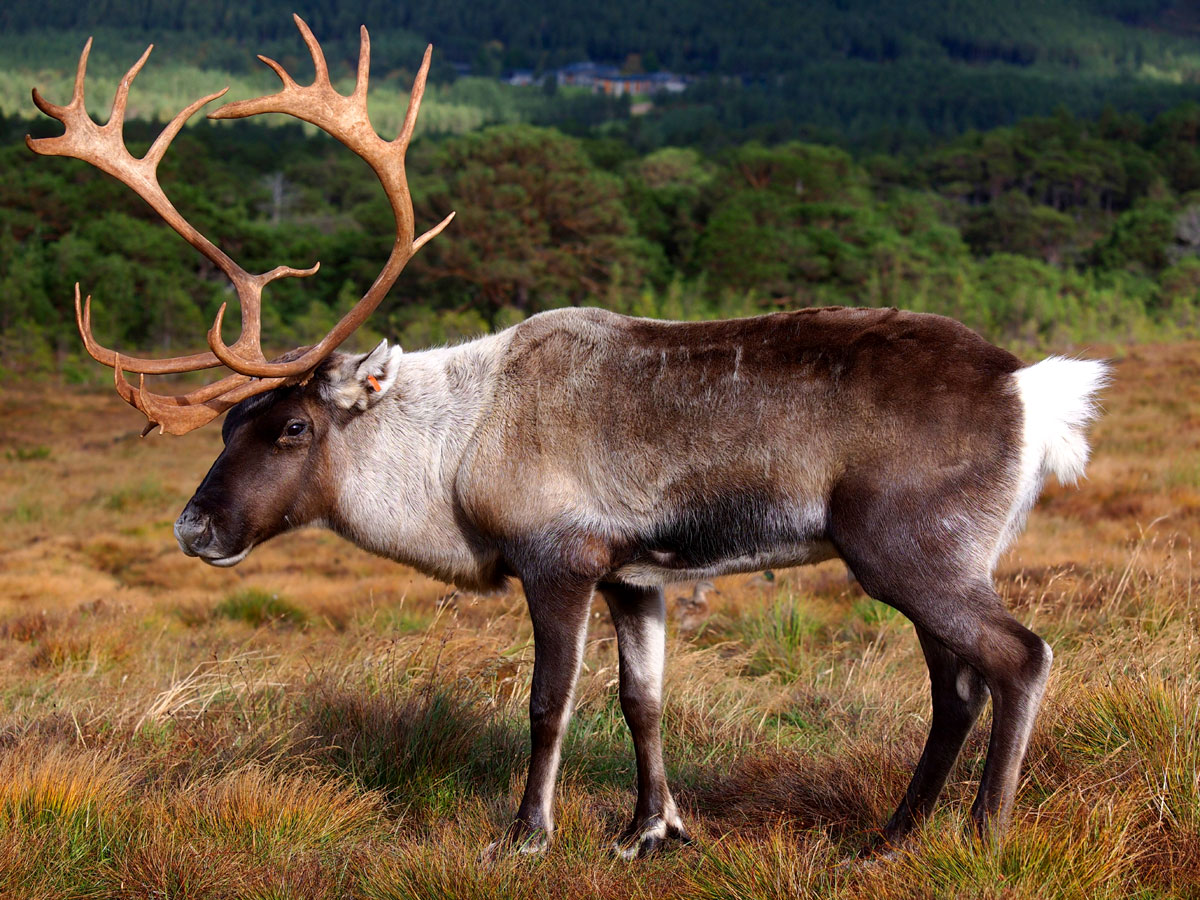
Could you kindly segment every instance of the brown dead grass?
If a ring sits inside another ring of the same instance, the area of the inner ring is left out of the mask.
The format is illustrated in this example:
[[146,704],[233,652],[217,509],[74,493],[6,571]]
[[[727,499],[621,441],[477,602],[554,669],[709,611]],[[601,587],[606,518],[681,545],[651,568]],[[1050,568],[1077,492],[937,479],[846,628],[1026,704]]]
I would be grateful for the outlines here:
[[1181,344],[1120,352],[1088,480],[1079,490],[1051,487],[998,574],[999,588],[1019,617],[1054,643],[1057,665],[1031,748],[1012,833],[1001,847],[980,847],[962,834],[985,749],[985,731],[976,733],[930,827],[893,863],[866,869],[837,865],[870,838],[903,790],[923,739],[929,709],[923,663],[904,618],[865,598],[839,565],[721,580],[703,608],[686,603],[691,588],[672,591],[668,602],[688,619],[670,634],[665,731],[669,769],[697,844],[629,867],[610,858],[606,847],[632,809],[632,752],[615,697],[617,663],[612,626],[597,604],[564,765],[557,844],[547,857],[483,863],[478,854],[511,817],[524,772],[531,633],[519,591],[490,599],[465,595],[315,531],[287,535],[261,548],[234,571],[206,568],[176,551],[170,523],[220,448],[215,428],[183,438],[137,438],[138,417],[109,392],[12,385],[0,391],[0,725],[0,896],[341,897],[1052,897],[1200,896],[1200,605],[1193,553],[1200,522],[1200,346]]

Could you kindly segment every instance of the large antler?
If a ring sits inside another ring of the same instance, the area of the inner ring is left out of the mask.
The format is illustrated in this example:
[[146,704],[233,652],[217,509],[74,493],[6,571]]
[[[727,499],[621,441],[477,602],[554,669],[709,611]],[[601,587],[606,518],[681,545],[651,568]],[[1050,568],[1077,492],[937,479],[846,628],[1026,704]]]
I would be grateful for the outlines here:
[[[71,101],[64,107],[47,102],[34,88],[33,101],[41,111],[65,124],[62,136],[38,139],[26,137],[27,146],[38,154],[73,157],[90,163],[131,187],[180,235],[215,264],[234,285],[242,312],[242,333],[233,345],[226,345],[220,332],[226,307],[223,303],[208,334],[209,352],[158,360],[123,356],[98,344],[91,330],[91,296],[81,303],[79,285],[75,289],[76,319],[86,349],[94,359],[114,369],[114,381],[121,397],[147,415],[151,427],[181,435],[206,423],[239,401],[283,384],[303,380],[373,313],[412,256],[451,221],[453,213],[415,240],[414,212],[403,166],[424,90],[432,49],[428,47],[415,80],[407,113],[398,137],[390,142],[377,136],[366,111],[371,47],[368,32],[362,26],[356,85],[350,96],[339,94],[332,86],[323,52],[303,19],[293,16],[315,64],[315,82],[300,87],[276,61],[259,56],[280,78],[284,87],[274,95],[225,104],[210,114],[209,118],[237,118],[269,112],[285,113],[312,123],[342,142],[371,165],[387,193],[396,221],[396,240],[382,271],[356,306],[319,342],[268,362],[261,349],[261,296],[264,286],[279,278],[309,276],[317,271],[319,263],[306,270],[280,266],[263,274],[251,275],[187,222],[166,196],[157,181],[157,168],[170,143],[194,113],[228,89],[201,98],[180,112],[163,130],[142,159],[133,157],[124,144],[123,124],[130,85],[148,58],[152,44],[121,80],[107,124],[97,126],[84,109],[84,83],[91,38],[87,42],[80,57]],[[197,390],[180,396],[162,396],[145,391],[144,375],[194,371],[223,365],[235,373]],[[123,372],[143,373],[137,390],[123,376]]]

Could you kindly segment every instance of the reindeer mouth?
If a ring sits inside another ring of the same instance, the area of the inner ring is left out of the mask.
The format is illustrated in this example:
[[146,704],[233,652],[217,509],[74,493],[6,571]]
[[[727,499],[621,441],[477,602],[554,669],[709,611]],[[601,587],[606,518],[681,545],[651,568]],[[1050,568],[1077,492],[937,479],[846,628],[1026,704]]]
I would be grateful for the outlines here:
[[195,549],[177,535],[177,542],[180,549],[187,556],[200,559],[204,563],[215,567],[226,568],[235,566],[246,558],[253,548],[254,544],[249,545],[239,552],[228,555],[223,555],[213,552],[212,548]]
[[194,508],[194,497],[177,519],[173,530],[179,548],[187,556],[199,559],[205,563],[217,567],[225,568],[237,565],[248,555],[257,542],[249,539],[240,551],[228,552],[229,548],[242,542],[237,534],[230,535],[227,529],[221,529],[208,514]]
[[197,556],[202,561],[207,564],[215,567],[226,568],[235,566],[246,558],[252,550],[252,546],[248,546],[240,552],[234,555],[222,557],[213,557],[200,554],[188,554]]

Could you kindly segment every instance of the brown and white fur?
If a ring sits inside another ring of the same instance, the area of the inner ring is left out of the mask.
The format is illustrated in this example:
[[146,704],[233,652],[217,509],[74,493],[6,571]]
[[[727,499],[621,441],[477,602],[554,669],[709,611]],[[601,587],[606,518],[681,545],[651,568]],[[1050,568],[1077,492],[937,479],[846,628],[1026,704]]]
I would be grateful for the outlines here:
[[842,558],[866,592],[912,619],[930,671],[933,712],[928,740],[906,794],[885,829],[886,840],[897,842],[929,812],[989,695],[995,705],[990,747],[972,817],[981,830],[1003,826],[1012,806],[1021,763],[1048,676],[1051,648],[1006,612],[991,583],[996,560],[1018,533],[1049,472],[1068,482],[1082,475],[1088,454],[1085,432],[1107,373],[1101,362],[1052,358],[1029,367],[952,319],[893,310],[815,309],[724,322],[674,323],[628,318],[592,308],[540,314],[504,332],[455,347],[407,354],[383,344],[366,356],[334,355],[307,384],[254,397],[230,411],[223,427],[226,447],[177,521],[176,536],[183,551],[216,565],[232,565],[273,534],[320,523],[362,547],[471,590],[492,590],[516,576],[523,584],[536,638],[530,707],[532,752],[526,791],[506,841],[527,850],[545,847],[553,831],[553,792],[594,593],[608,603],[618,635],[621,704],[635,744],[638,795],[633,820],[618,844],[627,856],[687,835],[665,778],[660,741],[666,583]]

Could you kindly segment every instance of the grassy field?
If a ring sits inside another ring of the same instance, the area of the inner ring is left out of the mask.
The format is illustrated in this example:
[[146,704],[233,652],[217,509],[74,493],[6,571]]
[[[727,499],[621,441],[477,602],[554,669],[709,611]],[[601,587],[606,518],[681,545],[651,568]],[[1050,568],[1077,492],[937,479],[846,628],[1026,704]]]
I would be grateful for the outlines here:
[[597,604],[563,769],[557,843],[544,858],[480,863],[479,852],[513,816],[524,773],[531,634],[519,589],[499,597],[466,596],[314,530],[280,537],[231,571],[207,568],[177,551],[170,526],[221,444],[216,427],[182,439],[137,437],[140,418],[109,391],[87,393],[45,381],[0,386],[0,896],[19,898],[107,897],[328,898],[546,897],[1200,897],[1200,600],[1192,550],[1200,529],[1200,344],[1120,350],[1088,480],[1079,491],[1051,487],[998,574],[1000,589],[1020,619],[1052,642],[1057,658],[1043,713],[1035,730],[1011,832],[1001,847],[980,846],[962,836],[984,751],[987,719],[971,741],[933,822],[896,861],[867,868],[837,866],[882,824],[905,787],[924,737],[928,705],[925,669],[911,628],[899,615],[860,594],[840,565],[720,580],[704,607],[689,603],[690,586],[672,590],[665,725],[668,771],[696,844],[644,862],[620,863],[606,849],[633,809],[633,756],[616,697],[616,649],[608,614]]

